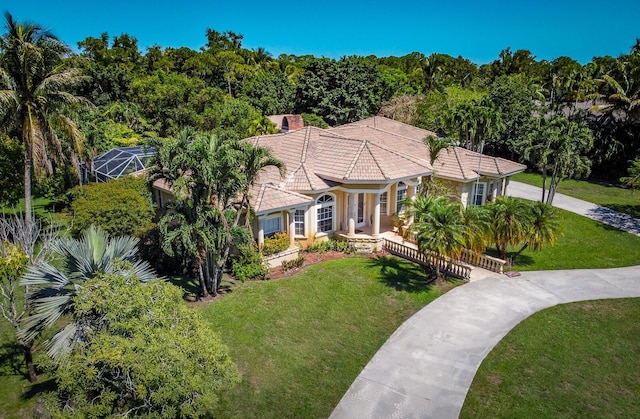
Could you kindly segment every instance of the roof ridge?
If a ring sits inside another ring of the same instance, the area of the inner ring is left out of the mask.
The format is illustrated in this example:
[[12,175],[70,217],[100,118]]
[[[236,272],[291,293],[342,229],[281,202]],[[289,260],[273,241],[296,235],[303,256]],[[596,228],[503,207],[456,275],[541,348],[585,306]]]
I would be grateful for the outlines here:
[[379,169],[380,171],[386,179],[390,179],[390,178],[380,164],[380,163],[373,152],[372,151],[369,147],[369,145],[367,145],[367,148],[376,165]]
[[362,152],[367,145],[368,140],[360,140],[361,144],[354,156],[346,173],[345,174],[344,178],[346,179],[350,176],[353,171],[358,160],[362,153]]
[[306,162],[307,152],[308,147],[311,134],[311,130],[307,128],[305,134],[302,150],[301,161],[302,165]]
[[315,187],[314,186],[308,173],[305,162],[300,165],[306,178],[311,188]]
[[[427,163],[428,167],[432,165],[427,161],[418,157],[416,157],[412,155],[403,153],[396,150],[377,143],[370,143],[371,145],[382,149],[399,156],[411,161],[415,163],[422,164]],[[430,168],[433,169],[433,167]]]
[[[455,146],[457,147],[454,147],[454,154],[456,158],[457,163],[460,168],[463,178],[464,179],[466,180],[467,179],[466,174],[466,169],[464,165],[462,163],[461,159],[459,155],[458,150],[459,147]],[[479,176],[479,174],[476,175]],[[465,150],[467,149],[462,149]]]

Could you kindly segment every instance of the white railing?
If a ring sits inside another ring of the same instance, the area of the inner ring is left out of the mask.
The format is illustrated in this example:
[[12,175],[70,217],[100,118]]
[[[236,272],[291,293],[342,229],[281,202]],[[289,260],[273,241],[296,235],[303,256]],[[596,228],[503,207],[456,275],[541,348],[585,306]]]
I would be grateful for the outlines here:
[[504,260],[475,252],[465,249],[460,257],[460,261],[485,269],[502,274],[504,271],[504,266],[508,263]]
[[439,255],[434,252],[424,253],[413,247],[386,239],[384,241],[384,248],[390,253],[397,256],[434,269],[438,266],[443,273],[468,281],[470,277],[472,267],[460,262],[454,261],[450,258]]

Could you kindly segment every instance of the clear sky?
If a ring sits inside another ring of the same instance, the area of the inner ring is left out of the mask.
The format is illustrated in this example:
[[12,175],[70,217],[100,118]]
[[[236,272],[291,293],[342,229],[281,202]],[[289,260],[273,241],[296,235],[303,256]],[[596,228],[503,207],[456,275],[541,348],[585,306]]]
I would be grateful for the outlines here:
[[244,35],[243,46],[250,49],[262,47],[275,56],[284,53],[338,58],[345,55],[401,56],[416,50],[427,55],[436,52],[465,57],[478,64],[494,61],[503,48],[528,49],[538,58],[550,60],[563,55],[569,56],[584,64],[594,56],[626,54],[640,35],[640,0],[579,0],[480,1],[460,0],[420,1],[416,0],[378,1],[259,1],[255,0],[197,1],[86,0],[2,0],[0,10],[10,12],[17,21],[32,21],[49,29],[73,48],[77,48],[77,42],[90,36],[97,37],[104,32],[114,35],[126,33],[138,39],[141,53],[149,46],[200,48],[206,41],[205,32],[208,27],[222,32],[230,30]]

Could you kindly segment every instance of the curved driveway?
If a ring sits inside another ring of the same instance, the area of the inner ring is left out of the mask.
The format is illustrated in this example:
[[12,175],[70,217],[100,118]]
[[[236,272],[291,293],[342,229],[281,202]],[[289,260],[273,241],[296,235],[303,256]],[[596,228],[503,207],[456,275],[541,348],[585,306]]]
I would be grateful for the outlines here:
[[[585,300],[631,297],[640,297],[640,266],[626,268],[527,272],[516,278],[497,275],[456,288],[428,305],[401,325],[380,349],[359,375],[332,413],[331,418],[457,418],[474,376],[483,359],[502,338],[516,325],[537,311],[559,304]],[[576,202],[569,201],[567,205],[575,211],[579,208],[586,215],[600,207],[582,201]],[[625,220],[624,225],[615,225],[636,234],[637,220],[622,216],[614,219]],[[512,188],[513,195],[520,196],[516,188]]]

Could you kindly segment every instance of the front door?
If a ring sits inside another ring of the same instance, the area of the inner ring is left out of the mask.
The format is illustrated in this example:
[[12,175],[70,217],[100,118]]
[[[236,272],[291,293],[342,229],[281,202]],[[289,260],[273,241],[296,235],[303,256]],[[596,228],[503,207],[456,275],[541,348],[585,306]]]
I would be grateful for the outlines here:
[[365,225],[365,194],[363,193],[358,193],[357,196],[357,210],[356,223],[356,227],[361,227]]

